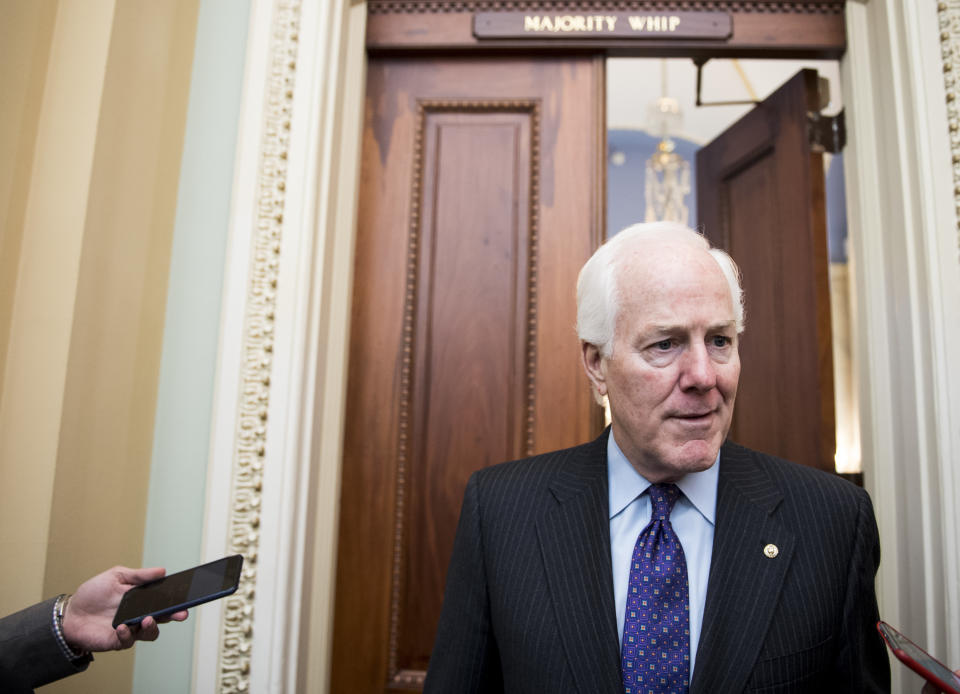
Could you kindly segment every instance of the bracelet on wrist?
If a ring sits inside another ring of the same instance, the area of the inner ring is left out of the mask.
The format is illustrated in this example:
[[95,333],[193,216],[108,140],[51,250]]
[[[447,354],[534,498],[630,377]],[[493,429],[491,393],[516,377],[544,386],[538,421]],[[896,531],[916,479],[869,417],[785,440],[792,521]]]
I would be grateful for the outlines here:
[[61,594],[57,599],[54,605],[52,619],[52,629],[58,644],[65,658],[71,662],[82,659],[88,656],[88,652],[84,651],[76,652],[67,642],[63,630],[63,618],[66,607],[72,595]]

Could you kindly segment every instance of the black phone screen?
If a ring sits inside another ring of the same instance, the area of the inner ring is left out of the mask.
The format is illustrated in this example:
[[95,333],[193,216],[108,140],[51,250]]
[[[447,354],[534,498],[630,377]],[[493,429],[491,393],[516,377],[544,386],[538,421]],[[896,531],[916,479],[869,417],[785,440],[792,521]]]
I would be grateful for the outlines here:
[[144,616],[163,616],[231,594],[237,589],[242,565],[242,555],[235,555],[166,576],[153,582],[132,588],[124,594],[114,619],[114,626],[123,623],[138,623]]

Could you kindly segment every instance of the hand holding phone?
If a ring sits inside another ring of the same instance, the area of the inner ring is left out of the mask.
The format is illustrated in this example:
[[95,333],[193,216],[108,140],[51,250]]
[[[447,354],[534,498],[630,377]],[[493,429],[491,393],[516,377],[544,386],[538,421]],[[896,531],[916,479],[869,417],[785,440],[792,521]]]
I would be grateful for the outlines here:
[[[954,673],[945,665],[933,657],[901,633],[883,621],[878,621],[877,628],[885,642],[897,658],[942,692],[949,694],[960,694],[960,676]],[[926,686],[923,691],[929,691]]]
[[[63,635],[67,644],[75,653],[96,652],[125,649],[130,647],[137,641],[153,641],[160,635],[156,621],[149,619],[142,623],[141,628],[132,630],[127,627],[117,628],[112,625],[112,620],[123,595],[133,587],[156,580],[164,575],[165,571],[162,567],[144,568],[132,568],[116,566],[87,580],[74,591],[73,595],[65,599],[57,612]],[[187,612],[170,614],[170,620],[186,620]]]
[[160,619],[198,605],[230,595],[236,591],[239,583],[243,561],[242,555],[233,555],[218,560],[167,576],[132,588],[123,595],[113,620],[114,629],[121,624],[131,626],[138,625],[147,616]]

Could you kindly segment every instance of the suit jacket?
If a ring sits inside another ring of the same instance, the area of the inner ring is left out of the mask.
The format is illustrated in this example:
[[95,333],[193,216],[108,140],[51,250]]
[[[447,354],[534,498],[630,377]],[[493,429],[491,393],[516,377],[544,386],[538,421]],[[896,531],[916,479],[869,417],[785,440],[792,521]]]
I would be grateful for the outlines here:
[[[605,434],[588,444],[482,470],[469,478],[448,573],[444,603],[424,691],[444,694],[473,692],[623,694],[611,567]],[[874,580],[879,561],[879,540],[871,503],[865,491],[835,476],[765,455],[728,442],[721,450],[714,544],[701,634],[690,694],[741,692],[889,692],[889,665],[884,645],[874,626],[878,618]],[[772,559],[762,550],[770,542],[780,550]]]
[[0,619],[0,692],[7,694],[19,694],[23,692],[31,692],[34,688],[84,670],[92,659],[89,655],[82,659],[72,662],[66,659],[58,645],[52,629],[52,615],[56,597]]

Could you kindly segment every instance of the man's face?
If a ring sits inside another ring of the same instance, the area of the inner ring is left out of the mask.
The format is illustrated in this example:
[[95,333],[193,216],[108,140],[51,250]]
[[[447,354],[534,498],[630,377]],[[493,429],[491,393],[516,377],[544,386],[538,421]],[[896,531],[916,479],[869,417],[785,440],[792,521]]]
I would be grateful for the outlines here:
[[582,345],[586,371],[600,393],[609,397],[614,435],[622,451],[641,474],[653,483],[675,481],[687,473],[704,470],[712,465],[730,427],[740,368],[734,312],[728,284],[715,260],[704,250],[688,243],[634,246],[622,259],[617,275],[620,301],[611,356],[604,359],[593,345]]

